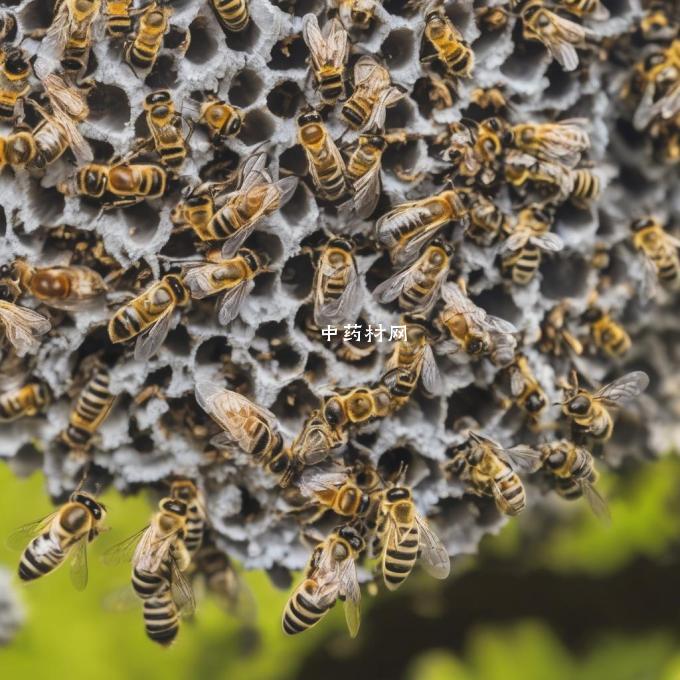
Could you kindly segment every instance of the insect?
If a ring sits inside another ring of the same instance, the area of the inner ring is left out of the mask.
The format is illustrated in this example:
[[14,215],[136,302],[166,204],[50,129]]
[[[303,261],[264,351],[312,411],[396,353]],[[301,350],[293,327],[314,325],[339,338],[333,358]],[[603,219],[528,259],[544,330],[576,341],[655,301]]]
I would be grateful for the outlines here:
[[4,50],[0,50],[0,119],[6,122],[12,120],[23,112],[23,100],[30,91],[30,84],[28,80],[31,70],[31,66],[25,53],[19,48],[14,47]]
[[298,130],[298,140],[304,149],[311,178],[315,187],[322,198],[333,202],[338,200],[347,192],[346,171],[345,163],[335,143],[332,139],[319,113],[313,111],[299,115],[297,120]]
[[371,505],[371,498],[370,494],[361,489],[350,477],[343,473],[321,472],[303,474],[299,482],[299,489],[303,496],[312,500],[319,510],[307,523],[311,524],[318,520],[329,510],[340,516],[354,518],[365,516],[369,512]]
[[240,132],[243,124],[243,114],[239,109],[213,96],[209,96],[200,106],[200,115],[199,122],[203,122],[208,129],[208,134],[211,141],[215,146],[223,146],[227,139],[236,135]]
[[111,343],[122,343],[137,337],[134,353],[135,360],[146,361],[156,353],[164,341],[169,330],[173,312],[177,306],[185,306],[190,300],[189,292],[179,276],[171,274],[154,283],[137,297],[117,310],[109,321],[108,332]]
[[373,131],[383,129],[385,122],[386,109],[392,107],[405,96],[405,92],[391,84],[391,78],[388,70],[377,62],[372,56],[364,55],[354,65],[354,91],[352,95],[343,105],[341,111],[341,116],[344,122],[352,129],[362,131]]
[[528,415],[532,422],[536,422],[546,407],[548,402],[546,395],[531,368],[525,355],[519,353],[512,364],[507,368],[510,384],[510,394],[515,404]]
[[[38,338],[51,330],[51,323],[45,316],[32,310],[15,304],[11,301],[0,299],[0,326],[4,332],[4,338],[12,345],[18,356],[23,356],[28,353],[32,354],[38,351],[40,343]],[[4,296],[5,286],[0,288],[0,297]]]
[[250,21],[248,4],[248,0],[210,0],[211,5],[220,23],[225,30],[232,32],[240,32],[246,29]]
[[450,560],[446,549],[429,525],[427,520],[417,511],[410,488],[403,486],[394,486],[384,492],[379,509],[376,532],[376,540],[373,547],[374,554],[379,554],[384,583],[389,590],[396,590],[410,574],[419,556],[425,568],[434,578],[443,579],[448,577],[450,569]]
[[572,203],[576,206],[582,209],[587,209],[592,202],[598,199],[601,193],[602,187],[602,180],[599,173],[587,168],[580,168],[571,171],[573,182],[573,187],[569,196]]
[[323,417],[330,427],[336,430],[341,430],[353,426],[364,425],[378,418],[384,418],[392,412],[392,403],[390,391],[385,385],[378,384],[370,387],[359,386],[337,392],[322,401],[322,413]]
[[314,322],[320,326],[333,325],[337,326],[356,321],[360,306],[359,280],[353,245],[345,239],[332,237],[324,247],[316,270],[314,282]]
[[542,466],[553,480],[556,492],[564,498],[570,500],[585,497],[595,515],[604,519],[609,519],[609,513],[606,502],[594,487],[598,479],[598,475],[593,457],[587,449],[568,440],[564,439],[540,446]]
[[567,323],[569,311],[569,305],[567,301],[562,301],[553,307],[547,312],[541,325],[541,334],[538,345],[541,352],[559,357],[564,355],[571,351],[578,355],[583,354],[583,344],[567,329]]
[[540,160],[528,154],[515,150],[509,150],[505,156],[505,178],[509,183],[518,188],[522,188],[529,183],[553,193],[551,200],[560,203],[570,196],[574,190],[576,175],[578,171],[574,171],[559,162]]
[[59,185],[60,191],[68,195],[78,195],[93,199],[103,199],[102,209],[129,207],[142,201],[162,197],[166,189],[168,178],[165,168],[155,164],[135,164],[123,162],[118,164],[108,165],[90,163],[80,168],[72,182],[66,182]]
[[206,522],[205,500],[202,493],[198,488],[195,483],[187,479],[172,481],[170,492],[170,497],[186,503],[187,511],[186,528],[183,541],[189,555],[194,556],[200,548],[202,544]]
[[23,260],[15,260],[14,267],[17,273],[20,286],[41,302],[55,308],[70,310],[81,309],[86,305],[97,301],[107,290],[106,284],[100,275],[89,267],[75,265],[48,267],[34,267],[28,264]]
[[230,323],[237,315],[241,306],[254,287],[254,278],[263,272],[268,271],[266,257],[246,248],[240,248],[233,258],[228,259],[216,258],[212,261],[206,262],[196,265],[190,265],[184,274],[183,282],[190,291],[193,298],[199,299],[222,292],[221,297],[216,306],[219,322],[223,325]]
[[146,96],[144,102],[144,109],[147,124],[151,134],[151,143],[160,157],[162,165],[172,172],[177,172],[184,162],[186,158],[188,150],[186,141],[182,135],[181,122],[181,116],[176,112],[169,90],[158,90]]
[[581,25],[560,16],[546,7],[542,0],[529,0],[521,10],[520,15],[523,22],[523,35],[524,39],[540,41],[560,64],[565,71],[574,71],[578,66],[579,60],[576,48],[585,46],[585,39],[590,36],[590,32]]
[[441,7],[427,12],[425,20],[424,36],[431,44],[435,51],[433,58],[437,58],[446,68],[449,74],[458,77],[467,78],[471,77],[475,62],[474,53],[470,47],[445,13]]
[[477,88],[472,91],[470,95],[470,101],[481,109],[487,111],[497,114],[509,108],[510,104],[502,90],[496,87],[490,88]]
[[659,281],[665,286],[671,289],[677,288],[680,283],[680,260],[678,256],[679,240],[667,233],[659,220],[651,217],[636,220],[632,223],[633,241],[634,247],[644,254],[650,276],[646,282],[648,288],[654,286],[654,282]]
[[321,31],[315,14],[310,13],[303,16],[303,38],[310,52],[311,64],[323,103],[334,105],[337,100],[345,96],[344,79],[344,69],[349,53],[349,43],[348,34],[338,19],[330,19]]
[[133,27],[131,8],[133,4],[133,0],[106,0],[104,13],[107,19],[106,28],[106,32],[112,39],[119,40],[123,39],[132,31]]
[[674,22],[670,13],[664,8],[663,3],[652,3],[648,10],[643,16],[640,21],[639,27],[642,35],[646,42],[660,41],[672,39],[678,34],[678,23]]
[[610,314],[595,304],[591,304],[582,315],[583,321],[589,325],[590,335],[596,348],[602,350],[611,358],[620,359],[629,351],[632,345],[631,338],[621,324],[615,321]]
[[7,539],[11,545],[25,544],[26,537],[34,537],[26,547],[20,561],[18,573],[22,581],[31,581],[44,576],[68,561],[70,566],[70,577],[73,584],[78,590],[82,590],[87,586],[88,574],[86,553],[87,545],[99,536],[106,513],[106,508],[91,495],[81,490],[76,490],[70,497],[68,501],[55,512],[42,519],[19,528]]
[[465,235],[478,245],[484,247],[488,247],[494,243],[502,231],[507,231],[507,216],[495,203],[480,192],[469,189],[459,191],[461,199],[467,210],[467,214],[464,219],[466,224]]
[[292,635],[305,631],[318,623],[339,598],[343,600],[346,620],[351,637],[357,636],[360,623],[360,599],[361,595],[356,570],[356,560],[365,547],[364,540],[356,529],[350,526],[344,526],[336,530],[314,549],[302,583],[295,588],[284,609],[282,624],[285,634]]
[[582,17],[600,21],[607,20],[610,16],[609,10],[602,4],[601,0],[558,0],[557,4],[558,8],[562,9],[578,17]]
[[340,19],[345,26],[353,26],[360,30],[367,30],[373,20],[377,7],[382,4],[380,0],[334,0],[334,4],[337,6]]
[[6,137],[0,136],[0,172],[6,164],[16,168],[24,168],[36,158],[38,151],[32,134],[26,131],[20,131],[8,134]]
[[422,246],[434,237],[438,230],[449,222],[462,219],[467,212],[457,191],[450,188],[437,195],[406,203],[397,206],[378,219],[375,226],[377,240],[389,250],[392,264],[404,266],[416,259]]
[[375,211],[382,189],[381,176],[381,165],[383,153],[387,147],[387,140],[383,135],[360,135],[355,149],[347,162],[347,176],[352,184],[353,194],[352,202],[357,215],[362,218],[367,218]]
[[436,239],[426,247],[416,261],[410,266],[394,275],[376,287],[373,292],[374,297],[380,302],[384,304],[398,298],[399,306],[403,311],[415,314],[428,314],[432,309],[437,301],[441,287],[449,272],[451,257],[451,249],[444,243]]
[[511,133],[514,145],[520,150],[537,158],[547,160],[558,161],[570,166],[575,165],[580,159],[581,153],[590,147],[590,139],[586,128],[588,120],[581,118],[561,120],[555,123],[535,123],[519,124],[512,126]]
[[479,27],[486,31],[497,31],[505,28],[508,22],[508,12],[504,7],[480,7],[475,10],[475,16]]
[[552,215],[543,205],[533,204],[521,210],[513,227],[510,234],[502,247],[502,267],[509,275],[513,283],[517,285],[528,285],[536,274],[541,263],[543,251],[552,252],[559,252],[564,246],[562,239],[555,234],[549,232],[553,219]]
[[518,331],[511,323],[497,317],[489,315],[481,308],[472,302],[460,285],[449,282],[442,286],[442,296],[445,306],[439,315],[439,322],[448,332],[453,342],[451,352],[455,353],[461,349],[470,356],[478,356],[491,355],[492,359],[500,364],[512,362],[516,343],[512,335]]
[[648,376],[643,371],[633,371],[602,387],[594,393],[579,387],[577,374],[573,370],[570,383],[563,383],[564,399],[561,403],[562,411],[572,422],[573,441],[578,444],[589,438],[598,443],[604,443],[611,438],[613,430],[613,421],[609,408],[624,404],[642,393],[646,388],[649,382]]
[[17,31],[17,23],[16,16],[9,12],[2,12],[0,15],[0,44],[7,42],[12,43],[16,37]]
[[15,387],[4,390],[0,395],[0,422],[9,422],[24,417],[30,417],[34,416],[43,410],[48,404],[50,400],[50,396],[48,388],[43,383],[31,382],[19,387]]
[[145,8],[140,17],[137,33],[129,37],[125,44],[124,54],[126,62],[131,66],[146,70],[153,68],[163,43],[163,37],[169,27],[169,19],[173,13],[173,9],[156,1],[152,0]]
[[540,458],[538,453],[525,446],[516,446],[510,449],[506,449],[496,442],[476,433],[470,432],[468,441],[450,450],[453,459],[445,464],[445,470],[468,484],[471,492],[480,496],[492,496],[499,511],[510,516],[518,515],[526,506],[526,492],[517,471],[534,472],[540,464]]

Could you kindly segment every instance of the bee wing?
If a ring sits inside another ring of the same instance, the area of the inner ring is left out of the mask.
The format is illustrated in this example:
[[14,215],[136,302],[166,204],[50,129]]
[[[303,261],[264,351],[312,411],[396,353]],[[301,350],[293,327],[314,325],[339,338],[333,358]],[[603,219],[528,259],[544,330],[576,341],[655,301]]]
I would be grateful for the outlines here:
[[[354,80],[355,88],[364,83],[375,76],[384,80],[385,76],[379,72],[384,70],[384,68],[376,62],[374,58],[368,55],[363,55],[356,63],[354,67]],[[387,75],[387,83],[389,83],[389,75]]]
[[495,447],[497,454],[511,466],[513,470],[525,473],[531,473],[536,471],[541,464],[541,457],[538,452],[526,446],[519,445],[508,449],[503,449],[499,447]]
[[605,21],[609,19],[611,15],[609,10],[604,6],[600,0],[598,0],[593,11],[589,14],[589,18],[596,21]]
[[341,22],[336,17],[326,23],[322,32],[326,42],[327,53],[326,58],[329,64],[336,67],[340,67],[346,62],[348,47],[348,34]]
[[5,542],[8,548],[15,550],[23,550],[31,539],[45,531],[56,515],[58,510],[57,510],[37,520],[25,524],[18,527],[10,533]]
[[196,299],[202,299],[215,293],[211,273],[222,267],[220,264],[208,263],[201,264],[185,267],[183,277],[183,281],[190,291],[192,296]]
[[73,118],[59,108],[55,107],[51,116],[56,122],[61,129],[68,144],[76,159],[79,165],[91,162],[94,158],[90,145],[80,132]]
[[550,31],[540,33],[544,38],[544,43],[553,56],[563,67],[565,71],[573,71],[578,67],[579,59],[574,45],[579,45],[583,43],[586,37],[587,33],[583,27],[576,23],[550,12],[552,22]]
[[419,530],[419,538],[423,565],[429,574],[438,579],[443,579],[447,578],[450,572],[450,559],[447,550],[438,537],[432,530],[426,520],[416,513],[416,520]]
[[179,568],[177,562],[174,557],[170,559],[171,582],[171,587],[173,599],[179,611],[185,616],[190,616],[195,612],[196,604],[192,587],[184,574]]
[[506,252],[511,251],[516,251],[524,247],[528,241],[531,233],[528,229],[519,229],[510,235],[502,246],[502,251]]
[[380,302],[385,304],[399,297],[405,287],[412,285],[415,274],[415,267],[411,266],[395,274],[377,286],[373,292],[373,296]]
[[666,119],[673,118],[676,114],[680,112],[680,84],[676,84],[669,93],[662,97],[653,104],[650,109],[650,116],[652,119],[660,116],[661,118]]
[[246,191],[254,185],[262,183],[263,176],[267,159],[267,155],[263,152],[259,152],[254,154],[245,160],[239,171],[239,187],[241,191]]
[[379,159],[367,172],[354,182],[354,195],[353,200],[355,209],[358,216],[365,219],[369,217],[374,211],[380,198],[381,188],[381,164]]
[[654,117],[654,97],[655,87],[653,83],[650,83],[645,90],[635,111],[633,117],[633,124],[636,130],[644,130]]
[[379,130],[384,127],[386,114],[386,109],[392,106],[405,96],[405,92],[394,86],[390,86],[383,91],[375,104],[363,130]]
[[324,285],[324,280],[337,272],[336,268],[330,268],[326,271],[322,268],[320,272],[319,281],[315,291],[314,308],[314,321],[318,326],[333,325],[339,325],[355,320],[358,299],[356,293],[358,285],[358,275],[356,266],[353,262],[342,269],[349,270],[346,285],[341,295],[337,299],[326,300],[323,293]]
[[516,367],[511,367],[510,382],[510,392],[513,397],[517,397],[523,393],[525,386],[525,381],[523,376],[520,370]]
[[262,211],[259,211],[253,218],[236,231],[223,242],[221,253],[222,258],[227,259],[232,258],[247,238],[251,235],[255,228],[259,219],[262,217]]
[[341,568],[339,577],[340,587],[340,593],[345,597],[344,608],[345,618],[351,638],[355,638],[359,631],[361,614],[360,606],[361,598],[361,593],[356,570],[356,565],[353,559],[348,558],[345,563]]
[[396,525],[391,519],[388,519],[388,524],[384,539],[384,543],[380,560],[381,568],[384,583],[388,590],[394,590],[399,586],[389,582],[386,577],[386,570],[385,566],[388,550],[394,550],[398,548],[400,542]]
[[121,613],[135,609],[139,605],[139,600],[130,584],[107,593],[102,599],[102,607],[106,612]]
[[167,336],[173,312],[175,306],[171,303],[149,330],[139,335],[135,345],[134,354],[135,359],[139,361],[147,361],[157,352]]
[[105,551],[102,556],[102,562],[107,565],[112,566],[125,562],[129,562],[134,554],[139,543],[149,528],[149,524],[139,531],[120,542],[112,546]]
[[563,249],[564,243],[558,235],[551,233],[547,233],[543,234],[530,236],[530,240],[533,244],[542,249],[549,252],[557,252]]
[[68,86],[62,78],[54,73],[47,76],[42,80],[43,86],[52,106],[53,110],[59,109],[69,116],[76,119],[81,120],[85,118],[90,113],[84,95],[78,90]]
[[423,350],[421,377],[423,387],[428,394],[433,396],[441,393],[442,384],[441,379],[441,375],[437,366],[431,346],[428,344]]
[[595,516],[602,521],[609,523],[611,520],[611,516],[608,505],[606,501],[589,480],[582,480],[580,484],[582,492]]
[[376,232],[378,239],[384,247],[393,248],[399,244],[401,240],[401,234],[407,231],[412,231],[423,227],[432,216],[429,210],[418,202],[406,203],[390,211],[376,221]]
[[298,179],[295,177],[285,177],[274,183],[274,185],[278,191],[278,198],[277,196],[278,203],[277,208],[280,208],[288,202],[292,197],[298,185]]
[[70,33],[72,21],[69,2],[64,1],[60,3],[57,11],[40,44],[40,58],[56,59],[57,60],[61,58],[62,54]]
[[69,570],[69,575],[72,583],[77,590],[81,591],[86,588],[88,581],[87,542],[88,543],[86,534],[69,549],[69,559],[70,563]]
[[348,476],[344,473],[338,473],[313,471],[308,472],[301,476],[299,483],[299,489],[302,494],[307,497],[313,497],[316,492],[339,488],[346,480]]
[[303,17],[302,26],[302,30],[303,38],[308,47],[313,64],[314,69],[318,70],[323,66],[327,64],[329,52],[327,43],[321,33],[316,15],[312,13],[308,13]]
[[602,401],[609,405],[613,405],[625,403],[636,397],[646,389],[649,383],[649,377],[642,371],[633,371],[604,386],[593,395],[594,398]]
[[221,325],[227,325],[237,316],[243,302],[253,289],[255,284],[253,280],[245,280],[225,292],[218,304],[218,320]]
[[4,325],[7,338],[14,347],[18,355],[22,356],[27,353],[34,353],[39,347],[38,337],[48,332],[51,328],[51,323],[47,318],[35,311],[4,301],[0,301],[0,320]]

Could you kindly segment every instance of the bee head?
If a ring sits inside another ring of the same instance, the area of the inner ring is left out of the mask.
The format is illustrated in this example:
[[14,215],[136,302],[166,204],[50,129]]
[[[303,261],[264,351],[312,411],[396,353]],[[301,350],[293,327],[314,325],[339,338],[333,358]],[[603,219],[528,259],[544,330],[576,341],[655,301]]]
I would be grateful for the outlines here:
[[604,313],[602,309],[598,307],[594,306],[587,309],[583,314],[583,320],[587,323],[595,323],[599,321],[604,317]]
[[633,232],[639,232],[649,228],[653,227],[655,223],[652,218],[641,218],[636,220],[632,223],[631,228]]
[[180,481],[176,481],[172,483],[170,493],[173,498],[188,503],[194,500],[197,495],[197,489],[194,483],[189,480],[182,480]]
[[544,396],[540,392],[536,391],[531,394],[527,399],[526,404],[527,411],[530,413],[538,413],[544,408],[546,404],[546,400]]
[[588,396],[581,394],[570,399],[566,404],[566,408],[569,414],[577,416],[583,416],[587,415],[591,407],[591,400]]
[[87,493],[78,492],[71,495],[71,501],[85,506],[92,515],[96,521],[100,521],[103,517],[105,513],[105,506],[99,503]]
[[159,504],[159,508],[162,512],[173,515],[185,517],[187,513],[187,506],[185,502],[181,500],[173,498],[163,498]]
[[347,416],[343,407],[341,401],[338,397],[331,397],[326,402],[323,408],[323,416],[329,426],[335,428],[339,428],[347,422]]
[[397,486],[388,490],[385,495],[386,500],[390,503],[394,503],[406,501],[410,500],[412,496],[411,492],[408,488],[401,486]]

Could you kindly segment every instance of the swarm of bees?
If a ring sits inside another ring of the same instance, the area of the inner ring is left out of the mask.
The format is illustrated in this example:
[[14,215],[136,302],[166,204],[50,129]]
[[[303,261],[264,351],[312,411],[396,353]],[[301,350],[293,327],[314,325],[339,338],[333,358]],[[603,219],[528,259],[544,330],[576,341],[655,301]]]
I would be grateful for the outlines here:
[[[512,76],[525,67],[541,78],[593,86],[609,56],[625,74],[614,95],[618,131],[631,129],[653,162],[671,166],[680,159],[680,39],[672,2],[649,0],[635,22],[605,0],[512,0],[470,10],[467,23],[452,2],[382,4],[379,0],[332,0],[300,18],[292,2],[272,7],[289,34],[271,47],[261,8],[244,0],[211,0],[184,7],[166,0],[57,0],[49,28],[26,31],[15,13],[0,13],[0,173],[16,193],[49,190],[74,215],[87,214],[87,230],[69,223],[25,225],[20,208],[0,212],[0,227],[9,234],[0,267],[0,422],[33,429],[30,441],[39,441],[46,412],[61,428],[40,446],[61,477],[65,501],[52,515],[17,530],[9,541],[23,550],[17,573],[23,582],[43,578],[67,562],[76,588],[87,585],[87,548],[115,517],[99,502],[100,483],[130,484],[117,461],[164,460],[161,477],[142,477],[162,493],[147,526],[103,555],[105,562],[131,561],[131,593],[151,641],[169,646],[205,591],[246,622],[256,606],[231,557],[249,558],[248,513],[258,514],[309,549],[310,557],[282,613],[282,630],[292,636],[316,625],[341,600],[351,637],[360,630],[362,586],[396,590],[419,565],[437,579],[446,579],[457,548],[450,536],[446,501],[454,499],[476,516],[484,503],[500,518],[519,515],[541,490],[556,502],[585,498],[599,518],[609,514],[597,482],[609,448],[617,446],[617,417],[642,429],[649,365],[639,353],[627,298],[673,303],[680,280],[676,206],[638,205],[635,214],[615,214],[627,237],[616,243],[604,227],[594,236],[605,195],[622,187],[601,145],[603,114],[594,97],[563,112],[554,98],[546,110]],[[125,146],[106,145],[91,131],[113,116],[101,111],[101,59],[135,89]],[[265,75],[246,70],[247,85],[209,60],[210,43],[231,54],[270,51]],[[370,39],[395,11],[414,36],[415,70],[404,69],[395,30],[377,52]],[[242,496],[237,536],[225,534],[222,492]],[[515,51],[503,67],[488,69],[489,41],[514,39]],[[444,492],[438,502],[422,501],[420,458]],[[267,565],[301,569],[284,544]],[[269,130],[253,97],[265,98],[278,124]],[[143,228],[152,215],[159,229],[147,243]],[[191,61],[195,73],[188,90],[181,81]],[[60,359],[60,386],[46,366]],[[272,74],[272,91],[251,93]],[[620,30],[624,56],[608,36]],[[178,448],[196,456],[179,460]],[[573,294],[556,294],[562,282]]]

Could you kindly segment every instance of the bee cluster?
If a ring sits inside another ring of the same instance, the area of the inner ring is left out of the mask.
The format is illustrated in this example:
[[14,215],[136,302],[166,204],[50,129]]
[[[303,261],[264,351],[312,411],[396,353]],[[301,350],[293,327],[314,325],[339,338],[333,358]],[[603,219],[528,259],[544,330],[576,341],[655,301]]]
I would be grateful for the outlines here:
[[[481,536],[551,491],[568,500],[585,496],[599,515],[607,508],[595,487],[603,446],[610,462],[630,452],[652,455],[677,441],[676,326],[668,313],[680,280],[677,241],[671,234],[680,210],[676,194],[680,109],[680,24],[673,2],[622,0],[514,0],[508,3],[428,3],[396,0],[148,2],[57,0],[48,17],[40,0],[25,0],[0,15],[1,222],[0,319],[3,328],[0,451],[20,474],[43,467],[53,499],[69,498],[25,548],[19,576],[30,581],[70,559],[82,566],[84,547],[98,535],[105,509],[78,484],[112,484],[123,493],[172,487],[134,549],[133,587],[143,603],[148,636],[165,645],[177,634],[179,610],[194,606],[188,574],[203,573],[223,594],[235,580],[227,553],[285,583],[287,571],[307,567],[284,612],[283,630],[293,634],[317,623],[338,599],[344,601],[350,633],[358,632],[360,585],[374,571],[389,590],[402,584],[419,558],[435,577],[448,575],[450,555],[473,550]],[[400,327],[392,342],[373,342],[370,328]]]

